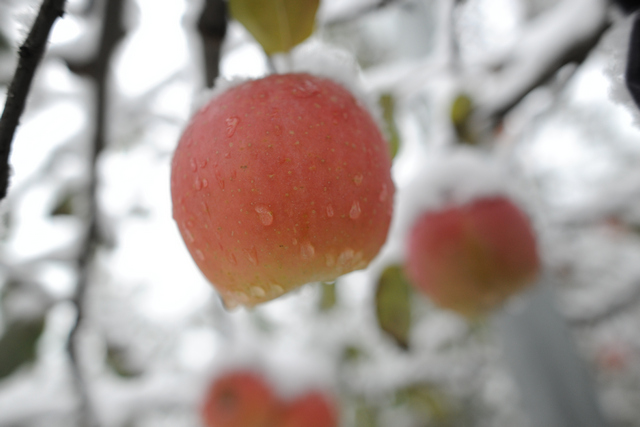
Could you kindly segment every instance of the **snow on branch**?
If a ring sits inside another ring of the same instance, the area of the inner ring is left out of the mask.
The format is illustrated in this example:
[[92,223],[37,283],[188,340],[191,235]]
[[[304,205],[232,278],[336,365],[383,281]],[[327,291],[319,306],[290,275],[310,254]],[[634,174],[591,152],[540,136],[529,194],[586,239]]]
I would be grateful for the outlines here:
[[0,119],[0,200],[6,196],[9,182],[9,157],[14,134],[25,106],[26,101],[36,69],[44,53],[51,29],[57,18],[63,16],[65,0],[44,0],[35,21],[27,38],[19,50],[20,57],[16,71],[8,91],[4,110]]
[[607,2],[603,0],[564,0],[540,15],[525,28],[521,39],[514,44],[514,50],[500,66],[498,71],[487,75],[477,76],[482,84],[473,85],[477,90],[474,99],[482,109],[484,117],[501,117],[524,98],[529,92],[553,75],[563,66],[572,62],[581,62],[597,43],[608,26],[607,13]]

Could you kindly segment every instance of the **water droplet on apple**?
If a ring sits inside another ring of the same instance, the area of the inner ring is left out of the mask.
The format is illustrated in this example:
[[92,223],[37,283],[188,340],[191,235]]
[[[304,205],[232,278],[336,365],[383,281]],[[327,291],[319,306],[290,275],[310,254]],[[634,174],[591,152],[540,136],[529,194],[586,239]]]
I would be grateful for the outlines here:
[[355,253],[353,249],[349,248],[346,248],[345,250],[341,252],[339,256],[337,261],[340,266],[345,266],[349,265],[352,261],[354,257]]
[[226,132],[228,137],[229,137],[233,136],[235,132],[240,121],[241,120],[237,117],[233,116],[226,119],[226,126],[227,124]]
[[315,249],[313,245],[309,242],[307,241],[302,244],[300,249],[301,253],[303,259],[312,259],[315,255]]
[[362,185],[361,184],[363,180],[363,175],[361,174],[359,174],[354,176],[353,180],[356,186]]
[[199,166],[203,169],[207,167],[208,163],[208,160],[206,159],[201,159],[200,162]]
[[197,171],[198,167],[196,160],[193,158],[191,158],[190,161],[190,166],[192,171],[195,172]]
[[260,287],[256,286],[252,286],[250,289],[250,292],[252,296],[261,298],[265,296],[266,294],[264,290]]
[[202,182],[200,178],[201,177],[196,177],[195,180],[194,185],[196,190],[198,191],[202,189]]
[[273,216],[272,212],[270,212],[267,206],[263,205],[259,205],[255,207],[255,211],[258,213],[259,217],[260,220],[263,225],[268,226],[272,224],[273,222]]
[[195,252],[196,258],[200,260],[201,261],[205,261],[205,256],[203,252],[199,249],[198,248]]
[[224,307],[228,310],[234,309],[235,308],[239,306],[239,302],[233,295],[229,294],[225,294],[221,296]]
[[363,258],[363,251],[359,251],[354,253],[353,259],[351,260],[352,266],[355,269],[360,269],[366,267],[367,263]]
[[206,179],[202,179],[202,188],[207,188],[208,186],[208,180]]
[[335,257],[333,254],[325,254],[325,259],[327,268],[328,267],[332,267],[334,266],[336,262]]
[[216,170],[215,172],[215,176],[217,181],[220,188],[220,189],[224,189],[225,185],[225,182],[219,170]]
[[381,192],[379,196],[379,201],[382,202],[386,201],[388,197],[388,189],[386,184],[384,184],[383,183]]
[[192,243],[196,240],[195,239],[192,233],[189,229],[189,228],[193,227],[193,223],[191,221],[187,221],[183,223],[183,228],[182,226],[184,236],[186,241],[190,242],[188,243]]
[[277,296],[281,295],[285,292],[284,291],[283,287],[275,283],[270,285],[270,291],[269,289],[270,296],[274,297]]
[[227,252],[227,258],[230,263],[234,265],[237,265],[237,260],[235,256],[232,252]]
[[244,249],[243,251],[245,254],[247,258],[254,266],[258,266],[259,264],[257,253],[257,251],[255,247],[251,247],[250,249]]
[[356,219],[360,217],[361,213],[361,209],[360,205],[358,201],[354,201],[352,205],[349,213],[349,217],[352,219]]
[[249,302],[249,298],[248,295],[243,292],[238,291],[234,293],[235,297],[239,303],[245,305]]
[[332,217],[334,216],[334,212],[333,208],[331,204],[328,204],[326,208],[326,212],[328,217]]
[[295,87],[292,91],[293,95],[301,98],[305,98],[310,97],[320,92],[320,90],[316,84],[309,80],[305,79],[295,86]]

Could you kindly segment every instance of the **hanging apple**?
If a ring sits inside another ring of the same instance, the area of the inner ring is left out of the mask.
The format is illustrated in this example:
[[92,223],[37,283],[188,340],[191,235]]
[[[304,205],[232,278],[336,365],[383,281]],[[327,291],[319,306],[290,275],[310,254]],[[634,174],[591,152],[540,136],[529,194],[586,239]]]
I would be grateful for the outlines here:
[[214,98],[194,116],[182,135],[173,157],[171,183],[173,214],[187,247],[198,266],[219,292],[228,308],[240,305],[251,306],[277,297],[307,282],[332,280],[343,274],[366,267],[385,241],[392,213],[394,186],[390,176],[391,163],[388,146],[370,112],[344,87],[329,79],[306,74],[282,74],[245,82],[230,88]]

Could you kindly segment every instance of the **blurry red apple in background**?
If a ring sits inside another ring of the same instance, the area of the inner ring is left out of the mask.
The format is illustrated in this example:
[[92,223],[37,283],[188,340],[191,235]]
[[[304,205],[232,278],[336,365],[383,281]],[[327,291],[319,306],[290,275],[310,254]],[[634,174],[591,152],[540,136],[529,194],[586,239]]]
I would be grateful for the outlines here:
[[540,268],[540,264],[534,232],[526,215],[509,200],[503,197],[489,197],[475,200],[463,205],[448,207],[439,211],[426,212],[414,223],[408,242],[407,273],[413,284],[427,295],[438,305],[470,317],[478,316],[497,306],[508,297],[524,288],[535,280]]
[[338,427],[338,411],[333,400],[323,393],[314,390],[288,401],[284,401],[272,391],[272,387],[258,374],[249,370],[236,370],[227,373],[215,379],[205,394],[202,410],[202,417],[206,427]]
[[277,427],[338,427],[338,417],[337,410],[333,402],[320,392],[314,391],[297,398],[286,405],[283,411]]
[[305,74],[283,74],[246,82],[231,88],[214,98],[194,116],[183,134],[173,157],[171,183],[173,214],[187,247],[198,266],[217,289],[228,307],[240,304],[250,306],[275,298],[292,289],[308,282],[332,280],[345,273],[366,267],[385,241],[391,217],[394,187],[390,177],[391,162],[388,147],[375,121],[365,107],[344,87],[328,79]]
[[202,410],[203,419],[206,427],[273,427],[279,412],[279,401],[272,391],[270,386],[256,373],[249,371],[235,371],[226,374],[215,380],[206,394]]

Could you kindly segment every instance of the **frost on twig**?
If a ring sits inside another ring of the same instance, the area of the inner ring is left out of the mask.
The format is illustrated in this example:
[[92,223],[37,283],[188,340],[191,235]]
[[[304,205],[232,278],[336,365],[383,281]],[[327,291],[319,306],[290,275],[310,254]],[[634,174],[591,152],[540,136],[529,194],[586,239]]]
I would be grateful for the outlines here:
[[0,119],[0,200],[6,196],[9,182],[9,168],[8,164],[12,141],[21,115],[24,109],[26,101],[36,69],[44,53],[51,29],[56,19],[64,14],[65,0],[44,0],[35,21],[27,38],[19,50],[20,57],[17,68],[9,88],[3,113]]

